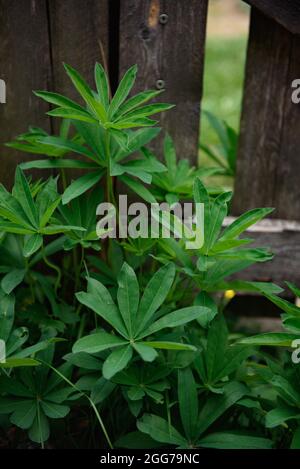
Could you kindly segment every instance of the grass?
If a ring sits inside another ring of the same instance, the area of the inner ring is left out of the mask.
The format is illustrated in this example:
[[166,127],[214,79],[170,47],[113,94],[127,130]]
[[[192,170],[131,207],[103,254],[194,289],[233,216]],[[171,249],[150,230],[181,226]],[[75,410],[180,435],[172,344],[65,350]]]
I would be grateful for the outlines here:
[[[202,108],[211,112],[217,116],[227,121],[234,129],[238,130],[239,124],[241,106],[243,85],[245,57],[246,57],[247,37],[248,36],[244,35],[239,37],[229,38],[207,37],[204,76],[204,91],[202,103]],[[216,137],[203,116],[201,123],[201,138],[204,143],[216,143]]]

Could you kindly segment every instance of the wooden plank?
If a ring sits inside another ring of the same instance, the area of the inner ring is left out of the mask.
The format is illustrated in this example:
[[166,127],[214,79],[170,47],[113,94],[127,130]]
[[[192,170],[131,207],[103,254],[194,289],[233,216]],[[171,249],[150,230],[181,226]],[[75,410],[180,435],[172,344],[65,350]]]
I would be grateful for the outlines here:
[[290,33],[284,28],[255,9],[252,9],[245,82],[240,141],[238,153],[237,172],[233,213],[241,213],[245,210],[255,207],[272,206],[276,208],[275,216],[284,219],[300,220],[300,186],[299,182],[300,162],[298,153],[300,146],[300,105],[292,103],[291,97],[293,91],[291,87],[292,81],[300,76],[299,48],[300,44],[300,38]]
[[[295,283],[300,286],[300,223],[293,220],[272,219],[266,218],[248,228],[244,237],[250,238],[255,241],[249,247],[267,247],[274,255],[273,260],[265,263],[258,263],[234,275],[233,278],[255,281],[271,281],[283,285],[285,281],[290,281]],[[223,226],[227,228],[237,217],[229,216],[224,219]]]
[[78,101],[78,94],[74,88],[63,67],[63,62],[67,63],[79,71],[88,82],[91,85],[95,88],[93,76],[95,61],[103,63],[103,55],[100,50],[103,46],[103,52],[108,62],[108,0],[63,0],[49,0],[50,35],[51,39],[51,52],[53,72],[53,87],[55,91],[66,95]]
[[49,118],[44,114],[49,108],[47,104],[34,97],[31,90],[47,88],[51,80],[51,69],[50,65],[46,0],[37,1],[31,0],[0,0],[0,77],[6,81],[7,95],[6,104],[0,104],[0,143],[1,147],[0,156],[0,181],[9,186],[13,180],[16,164],[24,159],[28,159],[28,155],[2,147],[3,143],[9,141],[20,133],[26,131],[29,125],[35,125],[50,129]]
[[[175,140],[178,154],[181,158],[188,157],[193,163],[197,163],[199,130],[199,115],[202,90],[203,63],[207,7],[207,0],[191,0],[187,1],[177,0],[122,0],[120,4],[120,76],[124,73],[128,67],[136,63],[139,67],[137,82],[134,91],[163,86],[166,90],[161,99],[165,102],[175,103],[177,107],[161,116],[160,121],[163,128],[170,133]],[[156,152],[161,153],[161,139],[157,139],[155,146]]]
[[296,0],[243,0],[247,3],[257,8],[269,17],[273,19],[283,26],[291,32],[295,34],[300,34],[300,2]]
[[283,286],[285,281],[291,281],[300,287],[300,231],[284,231],[275,233],[265,232],[251,232],[248,236],[256,240],[250,247],[268,247],[274,255],[274,259],[268,262],[262,263],[258,263],[236,274],[233,278],[255,281],[272,281]]

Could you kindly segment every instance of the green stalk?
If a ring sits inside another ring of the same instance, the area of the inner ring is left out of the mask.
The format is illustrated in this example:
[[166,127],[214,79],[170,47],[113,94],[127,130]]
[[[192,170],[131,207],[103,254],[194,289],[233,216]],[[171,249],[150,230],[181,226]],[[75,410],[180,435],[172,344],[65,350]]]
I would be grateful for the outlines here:
[[48,363],[41,360],[39,360],[43,365],[47,366],[58,375],[62,379],[66,382],[74,389],[84,397],[88,400],[94,412],[102,430],[110,449],[113,449],[113,446],[107,431],[105,427],[104,423],[96,406],[92,399],[86,394],[83,392],[67,378],[58,370],[54,367]]
[[57,278],[55,284],[55,293],[57,293],[57,291],[60,285],[62,276],[61,269],[56,265],[49,260],[45,254],[44,245],[42,245],[42,256],[45,263],[48,267],[56,271],[57,273]]

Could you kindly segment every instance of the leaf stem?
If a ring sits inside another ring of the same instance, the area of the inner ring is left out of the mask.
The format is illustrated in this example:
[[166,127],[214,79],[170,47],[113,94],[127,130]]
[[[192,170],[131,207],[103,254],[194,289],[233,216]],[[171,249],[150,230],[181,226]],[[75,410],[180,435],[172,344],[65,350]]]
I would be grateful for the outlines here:
[[57,272],[57,278],[55,284],[55,293],[57,293],[57,291],[60,285],[62,276],[61,269],[56,265],[50,261],[47,257],[44,248],[44,244],[42,247],[42,253],[43,259],[46,265]]

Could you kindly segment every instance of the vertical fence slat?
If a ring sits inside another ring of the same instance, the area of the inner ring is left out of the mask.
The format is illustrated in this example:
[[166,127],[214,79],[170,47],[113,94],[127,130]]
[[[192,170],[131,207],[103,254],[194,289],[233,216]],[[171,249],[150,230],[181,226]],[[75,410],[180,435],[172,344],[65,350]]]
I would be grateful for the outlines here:
[[0,154],[1,176],[1,182],[10,186],[17,162],[26,159],[26,155],[3,147],[2,144],[10,140],[18,134],[25,131],[31,123],[49,130],[50,126],[49,119],[45,114],[48,109],[48,105],[34,97],[32,89],[43,89],[47,88],[51,78],[51,70],[50,63],[46,0],[37,1],[31,0],[0,0],[0,78],[5,79],[7,90],[7,104],[0,104],[0,141],[1,149]]
[[[176,108],[164,114],[161,118],[161,124],[172,136],[175,140],[179,157],[188,157],[195,164],[197,160],[199,131],[199,117],[202,88],[203,64],[207,7],[207,0],[191,0],[187,1],[177,0],[122,0],[120,15],[120,75],[132,64],[137,63],[139,67],[138,78],[134,91],[157,87],[157,80],[163,80],[166,92],[162,95],[161,100],[176,104]],[[157,152],[161,148],[156,145]]]
[[300,187],[299,183],[300,161],[299,157],[300,139],[300,104],[293,104],[291,98],[293,89],[291,88],[292,80],[300,77],[299,47],[300,43],[298,36],[294,35],[273,20],[269,19],[253,7],[252,9],[242,116],[235,189],[234,211],[238,213],[250,208],[261,206],[276,206],[275,216],[279,218],[300,220]]
[[70,80],[66,74],[62,64],[66,62],[77,70],[86,78],[90,85],[95,86],[93,82],[93,74],[95,62],[103,62],[102,58],[101,49],[102,47],[106,60],[108,60],[108,0],[49,0],[50,33],[51,43],[51,55],[53,71],[53,85],[56,91],[61,93],[66,94],[74,99],[78,99],[78,94],[74,88],[70,83]]

